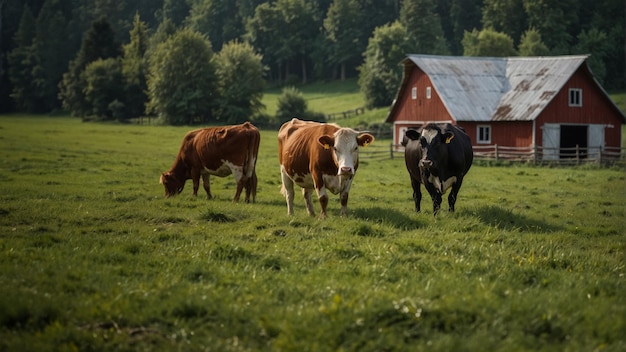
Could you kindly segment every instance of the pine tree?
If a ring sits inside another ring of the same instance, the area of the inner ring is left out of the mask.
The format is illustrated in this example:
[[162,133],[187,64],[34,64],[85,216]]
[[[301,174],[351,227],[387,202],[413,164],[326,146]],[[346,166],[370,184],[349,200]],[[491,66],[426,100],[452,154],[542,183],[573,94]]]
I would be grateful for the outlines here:
[[133,27],[130,33],[130,42],[123,46],[122,73],[124,77],[125,85],[126,98],[124,103],[127,117],[138,117],[144,114],[147,97],[146,91],[147,87],[146,81],[147,67],[146,53],[148,45],[147,25],[140,20],[139,13],[136,13],[133,23]]
[[63,103],[63,107],[69,111],[72,115],[83,117],[91,113],[92,109],[85,97],[86,84],[85,79],[82,74],[86,66],[93,61],[100,59],[114,58],[119,56],[120,52],[120,47],[115,41],[115,35],[106,18],[102,18],[94,21],[90,29],[85,35],[80,49],[75,59],[70,62],[68,72],[63,74],[63,79],[59,85],[59,96]]
[[38,112],[41,107],[41,98],[39,94],[38,85],[40,82],[38,75],[42,73],[36,68],[40,66],[40,59],[38,55],[36,42],[35,19],[29,7],[25,5],[23,10],[18,29],[14,37],[16,48],[10,52],[8,56],[9,68],[9,76],[13,86],[11,96],[16,102],[18,109],[28,112]]

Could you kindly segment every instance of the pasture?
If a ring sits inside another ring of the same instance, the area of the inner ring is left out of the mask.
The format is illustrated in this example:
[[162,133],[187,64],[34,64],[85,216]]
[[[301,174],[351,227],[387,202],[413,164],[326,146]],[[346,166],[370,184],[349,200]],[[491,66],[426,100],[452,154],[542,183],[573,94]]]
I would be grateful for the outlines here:
[[[78,350],[301,351],[539,351],[543,350],[626,351],[625,174],[622,168],[602,169],[588,166],[575,168],[473,166],[466,177],[457,202],[457,212],[432,215],[432,205],[425,191],[421,214],[414,213],[409,180],[402,158],[368,157],[365,149],[351,190],[347,217],[340,218],[337,195],[330,197],[327,220],[307,217],[301,195],[296,193],[295,216],[289,217],[281,194],[275,131],[263,131],[257,168],[259,184],[256,204],[230,202],[236,188],[233,179],[212,177],[213,200],[192,197],[190,180],[180,196],[165,199],[158,177],[171,166],[187,127],[177,127],[82,123],[78,119],[0,115],[0,351]],[[389,146],[390,140],[376,140],[370,148]]]

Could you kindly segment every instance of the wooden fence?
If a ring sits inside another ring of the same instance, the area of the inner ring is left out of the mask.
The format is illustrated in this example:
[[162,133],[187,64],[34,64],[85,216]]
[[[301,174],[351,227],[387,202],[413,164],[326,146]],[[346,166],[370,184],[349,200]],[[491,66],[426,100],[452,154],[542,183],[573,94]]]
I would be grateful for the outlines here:
[[366,113],[365,112],[365,107],[358,107],[360,108],[352,109],[340,112],[328,114],[327,113],[326,118],[329,122],[331,120],[335,120],[341,118],[345,119],[354,115],[358,115]]
[[[584,148],[580,147],[568,148],[519,147],[509,147],[494,145],[487,145],[483,146],[473,146],[474,160],[493,161],[499,161],[522,162],[536,164],[561,164],[566,165],[589,164],[593,163],[606,165],[621,164],[626,164],[626,148],[606,147],[603,149],[597,148]],[[361,154],[364,158],[386,158],[403,157],[404,149],[401,145],[391,144],[388,146],[384,146],[372,144],[368,149],[362,149]]]

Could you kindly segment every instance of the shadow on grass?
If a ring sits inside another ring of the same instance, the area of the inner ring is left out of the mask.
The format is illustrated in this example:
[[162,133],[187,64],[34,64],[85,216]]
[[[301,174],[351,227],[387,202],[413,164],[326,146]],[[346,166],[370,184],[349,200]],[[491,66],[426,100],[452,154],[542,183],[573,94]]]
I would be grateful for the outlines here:
[[483,206],[475,210],[467,210],[461,211],[461,215],[468,216],[472,215],[478,217],[480,221],[487,225],[510,231],[516,230],[522,232],[533,232],[546,233],[559,231],[564,229],[563,227],[547,223],[547,222],[531,218],[524,215],[514,213],[513,211],[498,206],[491,205],[487,206]]
[[410,230],[419,228],[424,225],[418,220],[398,211],[392,209],[377,207],[373,207],[371,208],[357,208],[352,211],[352,216],[359,219],[371,221],[377,223],[386,224],[402,230]]

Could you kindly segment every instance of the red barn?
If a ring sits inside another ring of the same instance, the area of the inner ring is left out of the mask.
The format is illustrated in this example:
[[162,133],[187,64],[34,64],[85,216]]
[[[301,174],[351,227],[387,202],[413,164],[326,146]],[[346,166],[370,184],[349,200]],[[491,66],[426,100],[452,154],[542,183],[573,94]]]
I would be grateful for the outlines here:
[[588,55],[545,57],[510,57],[506,58],[409,55],[402,63],[404,67],[404,75],[395,100],[391,106],[386,122],[393,123],[394,144],[399,144],[407,128],[415,128],[429,122],[449,122],[462,126],[470,137],[473,146],[496,145],[504,147],[538,148],[539,157],[545,160],[558,159],[563,149],[577,146],[592,154],[597,154],[605,149],[621,147],[621,125],[626,122],[626,117],[595,79],[587,64]]

